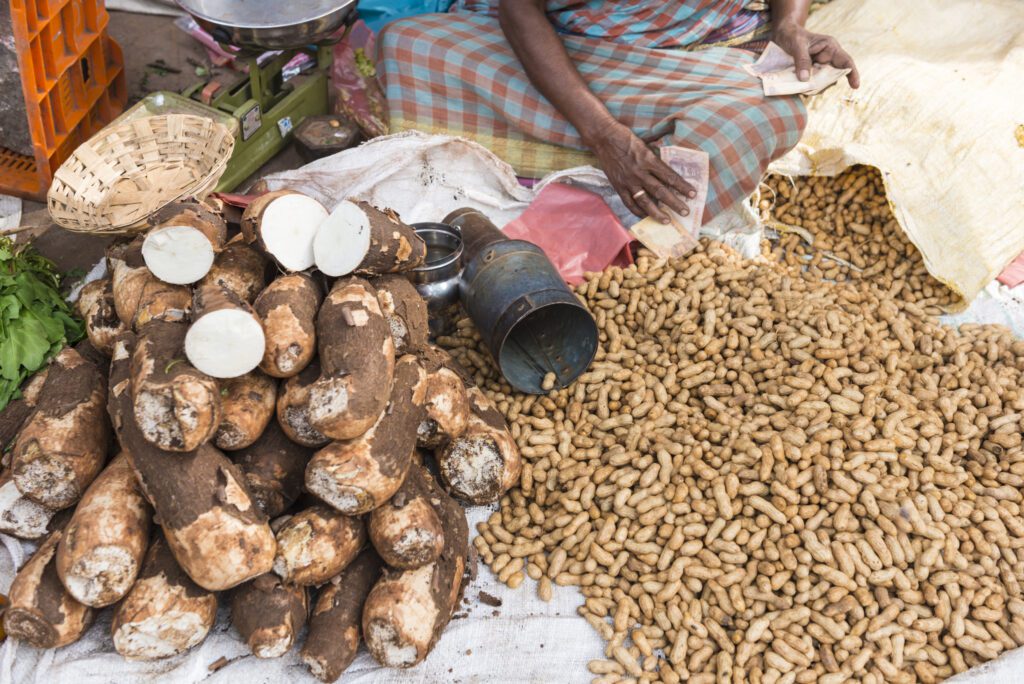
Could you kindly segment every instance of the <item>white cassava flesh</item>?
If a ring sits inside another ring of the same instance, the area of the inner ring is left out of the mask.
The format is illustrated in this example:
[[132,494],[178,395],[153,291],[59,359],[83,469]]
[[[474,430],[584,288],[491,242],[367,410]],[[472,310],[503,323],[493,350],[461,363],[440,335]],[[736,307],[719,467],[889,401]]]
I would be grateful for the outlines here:
[[153,230],[146,235],[141,249],[146,265],[153,274],[162,281],[173,284],[190,284],[202,279],[209,271],[215,258],[215,250],[208,237],[195,227],[184,225],[167,225]]
[[44,536],[55,511],[39,504],[25,497],[17,488],[13,480],[8,479],[0,485],[0,532],[24,539],[38,539]]
[[263,357],[265,346],[265,335],[259,322],[251,313],[238,309],[224,309],[205,314],[190,327],[185,339],[185,350],[189,361],[200,371],[215,378],[231,378],[240,376],[257,368]]
[[313,244],[316,266],[320,271],[329,276],[342,276],[353,272],[361,263],[370,247],[370,222],[366,212],[352,202],[346,200],[341,202],[319,226]]
[[287,271],[301,271],[314,266],[314,238],[317,233],[318,228],[327,216],[327,210],[313,198],[295,193],[280,196],[272,201],[264,210],[259,228],[260,237],[266,249]]

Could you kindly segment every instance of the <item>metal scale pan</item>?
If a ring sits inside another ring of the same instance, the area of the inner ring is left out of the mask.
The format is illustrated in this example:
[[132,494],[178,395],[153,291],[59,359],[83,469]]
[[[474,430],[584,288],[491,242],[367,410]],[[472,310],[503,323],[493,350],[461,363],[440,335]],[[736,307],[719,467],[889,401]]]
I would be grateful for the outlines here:
[[178,4],[219,42],[250,49],[281,50],[298,48],[325,41],[354,15],[358,0],[177,0]]

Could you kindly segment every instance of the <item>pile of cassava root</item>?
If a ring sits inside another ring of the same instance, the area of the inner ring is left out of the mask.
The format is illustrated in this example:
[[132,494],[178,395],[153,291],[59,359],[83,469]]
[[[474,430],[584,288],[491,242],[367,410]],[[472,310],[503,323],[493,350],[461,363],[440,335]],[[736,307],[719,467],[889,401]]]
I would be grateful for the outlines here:
[[[769,247],[761,260],[744,260],[720,244],[703,241],[693,253],[666,264],[643,254],[634,266],[593,275],[576,289],[603,331],[596,362],[574,385],[536,398],[513,394],[487,359],[468,320],[443,344],[466,366],[508,419],[523,456],[522,477],[473,540],[483,560],[511,587],[533,577],[540,597],[550,598],[553,584],[578,586],[585,599],[579,611],[607,642],[605,658],[589,663],[596,682],[938,682],[1024,643],[1024,447],[1024,344],[1000,326],[944,327],[931,314],[946,296],[892,234],[891,220],[876,182],[861,169],[832,180],[799,181],[788,193],[786,223],[802,222],[815,241],[865,271],[847,269],[838,283],[821,280],[829,260],[777,257]],[[853,240],[828,233],[834,221],[860,216]]]
[[[301,656],[317,678],[334,682],[354,659],[361,639],[384,666],[409,667],[421,662],[437,642],[462,594],[469,546],[465,514],[453,496],[472,503],[495,502],[520,476],[520,456],[501,415],[445,352],[429,343],[426,304],[402,273],[423,263],[426,245],[397,215],[347,201],[330,215],[309,197],[280,191],[259,197],[242,215],[242,233],[231,239],[219,209],[191,200],[162,209],[148,235],[114,244],[108,252],[109,277],[86,285],[79,303],[89,340],[61,352],[0,417],[3,441],[13,438],[0,484],[0,532],[42,543],[13,580],[3,622],[8,636],[45,648],[67,645],[86,633],[96,610],[111,605],[114,648],[128,659],[155,659],[182,653],[203,640],[214,622],[219,601],[230,602],[232,624],[258,658],[282,657],[308,624]],[[333,276],[307,272],[320,231],[327,230]],[[303,220],[324,223],[301,250]]]

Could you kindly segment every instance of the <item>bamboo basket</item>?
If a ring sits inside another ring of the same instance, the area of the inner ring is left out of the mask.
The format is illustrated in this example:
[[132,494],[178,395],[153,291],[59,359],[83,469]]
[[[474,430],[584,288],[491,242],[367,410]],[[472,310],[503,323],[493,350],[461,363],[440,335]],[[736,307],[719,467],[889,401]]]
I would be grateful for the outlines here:
[[234,140],[227,128],[209,118],[194,115],[171,114],[147,117],[106,128],[77,148],[56,172],[47,196],[49,213],[54,222],[69,231],[100,235],[130,235],[143,230],[150,215],[171,202],[184,197],[204,198],[212,190],[223,173],[231,156]]

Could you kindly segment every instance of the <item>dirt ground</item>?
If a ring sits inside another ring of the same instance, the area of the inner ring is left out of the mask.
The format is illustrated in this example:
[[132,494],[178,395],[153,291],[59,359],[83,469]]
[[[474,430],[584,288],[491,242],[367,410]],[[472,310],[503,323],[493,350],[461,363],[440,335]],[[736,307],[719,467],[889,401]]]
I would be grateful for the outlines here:
[[[124,57],[128,96],[127,106],[131,106],[148,93],[161,90],[180,91],[202,79],[201,74],[214,70],[204,47],[176,26],[172,17],[111,11],[108,29],[111,37],[120,44]],[[98,262],[110,240],[71,233],[58,228],[51,223],[43,203],[24,201],[21,225],[40,227],[19,235],[19,239],[31,239],[39,251],[54,261],[62,271],[86,271]],[[294,148],[288,147],[272,159],[244,183],[238,191],[242,191],[265,174],[275,171],[300,166],[303,162]]]

